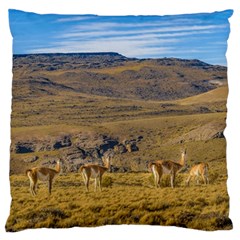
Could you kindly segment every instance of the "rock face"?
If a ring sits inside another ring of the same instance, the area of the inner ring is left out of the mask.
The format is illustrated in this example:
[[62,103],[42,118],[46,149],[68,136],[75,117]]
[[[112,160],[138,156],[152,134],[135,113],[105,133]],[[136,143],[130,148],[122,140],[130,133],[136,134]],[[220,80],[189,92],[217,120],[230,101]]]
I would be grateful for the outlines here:
[[[73,135],[64,135],[42,139],[37,139],[35,138],[31,140],[29,138],[27,141],[19,140],[15,142],[12,142],[11,151],[18,154],[31,153],[28,157],[24,157],[23,161],[28,164],[36,161],[41,160],[41,164],[54,168],[56,164],[57,159],[61,158],[63,161],[62,172],[78,172],[79,168],[84,164],[89,163],[96,163],[102,165],[102,157],[108,154],[114,154],[119,155],[133,152],[138,150],[137,142],[141,141],[143,137],[141,135],[135,139],[129,140],[125,140],[121,143],[116,139],[112,137],[104,135],[91,132],[86,132]],[[110,171],[115,172],[125,172],[130,170],[123,166],[112,166]],[[41,159],[38,156],[33,156],[32,154],[39,152],[46,152]],[[51,155],[55,150],[57,154]]]
[[36,145],[32,142],[26,141],[28,142],[23,141],[23,142],[20,141],[16,143],[14,148],[14,152],[17,153],[31,153],[35,151],[36,147]]
[[62,137],[61,137],[55,141],[55,143],[53,145],[53,149],[58,149],[71,146],[72,144],[70,137],[71,136],[64,136]]
[[176,143],[180,143],[192,141],[206,141],[211,139],[220,138],[224,138],[224,134],[223,134],[225,127],[225,123],[221,123],[211,122],[209,123],[198,127],[190,131],[182,136],[177,138],[173,140],[171,140],[171,143],[175,144]]
[[44,151],[48,151],[57,150],[62,148],[71,146],[72,144],[71,140],[71,136],[67,136],[61,136],[54,139],[53,138],[40,140],[39,139],[35,139],[24,141],[17,141],[16,143],[12,143],[11,147],[11,151],[17,153],[28,153]]
[[80,148],[76,146],[74,146],[65,150],[65,157],[66,155],[65,159],[70,162],[71,162],[77,159],[85,159],[88,155],[88,154],[85,150]]

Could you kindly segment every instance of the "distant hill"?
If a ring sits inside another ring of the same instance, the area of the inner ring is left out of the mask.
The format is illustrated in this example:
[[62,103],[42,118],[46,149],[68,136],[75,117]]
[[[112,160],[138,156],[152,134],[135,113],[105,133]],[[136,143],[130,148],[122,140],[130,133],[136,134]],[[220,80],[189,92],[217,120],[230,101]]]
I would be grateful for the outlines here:
[[[189,97],[209,91],[217,88],[221,85],[225,85],[227,81],[227,68],[222,66],[216,66],[208,64],[198,60],[189,60],[172,58],[152,59],[144,59],[128,58],[117,53],[109,52],[104,53],[96,53],[44,54],[14,55],[13,60],[13,70],[14,74],[13,89],[14,97],[37,97],[43,95],[57,95],[61,92],[72,91],[87,94],[119,98],[123,98],[149,100],[174,100]],[[21,89],[18,88],[20,83]]]
[[190,164],[196,161],[211,162],[211,169],[215,169],[219,173],[219,163],[225,159],[225,141],[223,132],[225,127],[227,87],[227,67],[209,65],[198,60],[188,60],[171,58],[155,59],[140,59],[128,58],[116,53],[75,53],[73,54],[52,54],[18,55],[13,57],[13,91],[11,122],[11,174],[23,174],[27,168],[41,165],[54,167],[59,155],[65,159],[65,172],[76,172],[83,163],[95,162],[101,164],[101,156],[108,151],[114,151],[113,171],[125,172],[132,171],[147,171],[147,162],[156,159],[179,159],[179,148],[187,147]]

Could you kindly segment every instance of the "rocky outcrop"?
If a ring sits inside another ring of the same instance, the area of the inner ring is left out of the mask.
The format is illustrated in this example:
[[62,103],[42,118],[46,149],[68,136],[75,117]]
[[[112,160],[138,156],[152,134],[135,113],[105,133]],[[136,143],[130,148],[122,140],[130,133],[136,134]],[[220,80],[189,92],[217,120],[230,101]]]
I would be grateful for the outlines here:
[[71,146],[72,144],[70,137],[71,136],[63,136],[58,139],[56,139],[53,145],[53,149],[58,149]]
[[60,136],[56,138],[40,139],[33,139],[25,141],[21,140],[16,142],[16,143],[13,142],[11,146],[11,151],[17,153],[28,153],[46,151],[51,151],[56,150],[67,147],[72,146],[71,137],[67,135],[64,136]]
[[31,157],[24,159],[24,162],[27,163],[31,163],[36,161],[40,158],[38,156],[34,156],[32,157]]
[[193,141],[206,141],[211,139],[220,138],[224,138],[224,134],[223,134],[225,127],[225,123],[220,123],[212,122],[196,128],[192,130],[180,137],[174,139],[169,142],[168,141],[168,145],[170,143],[172,144],[181,143]]
[[[18,154],[27,153],[33,153],[28,156],[22,158],[25,163],[32,163],[39,160],[41,164],[54,168],[58,159],[61,158],[63,162],[62,172],[78,172],[79,168],[84,164],[89,163],[96,163],[102,165],[103,163],[101,159],[104,155],[113,154],[119,155],[133,152],[139,150],[137,144],[139,142],[144,138],[141,135],[134,139],[125,140],[121,143],[116,139],[107,135],[99,134],[92,132],[84,132],[79,134],[71,135],[63,135],[55,137],[51,137],[42,139],[37,139],[35,138],[31,140],[23,141],[12,142],[11,151]],[[117,166],[111,168],[111,172],[112,171],[124,172],[129,170],[126,166],[122,166],[121,165]],[[33,156],[33,154],[39,152],[44,152],[45,154],[39,159],[37,156]],[[56,153],[52,154],[54,150]]]
[[12,150],[16,153],[30,153],[34,152],[36,148],[36,144],[34,142],[26,141],[18,141],[18,142],[14,144],[16,145],[14,145]]
[[64,152],[65,159],[70,162],[74,161],[76,159],[84,159],[88,156],[88,152],[85,151],[85,150],[75,146],[74,146],[70,148],[67,148]]

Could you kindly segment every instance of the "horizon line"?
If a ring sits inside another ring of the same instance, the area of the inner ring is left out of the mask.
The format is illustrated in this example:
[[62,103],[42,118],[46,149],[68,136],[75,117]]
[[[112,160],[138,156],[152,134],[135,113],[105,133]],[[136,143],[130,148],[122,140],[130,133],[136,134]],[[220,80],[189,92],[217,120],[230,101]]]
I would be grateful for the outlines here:
[[204,63],[209,65],[216,66],[227,67],[227,65],[215,64],[211,64],[205,61],[195,58],[188,58],[170,57],[146,57],[142,58],[136,57],[128,57],[122,54],[117,52],[113,52],[109,51],[110,52],[105,51],[107,52],[58,52],[54,53],[52,52],[46,53],[48,52],[38,53],[15,53],[11,54],[14,56],[18,56],[35,55],[81,55],[79,54],[88,55],[95,55],[99,54],[100,55],[109,54],[118,55],[128,59],[142,60],[155,59],[170,59],[185,60],[192,61],[196,60]]

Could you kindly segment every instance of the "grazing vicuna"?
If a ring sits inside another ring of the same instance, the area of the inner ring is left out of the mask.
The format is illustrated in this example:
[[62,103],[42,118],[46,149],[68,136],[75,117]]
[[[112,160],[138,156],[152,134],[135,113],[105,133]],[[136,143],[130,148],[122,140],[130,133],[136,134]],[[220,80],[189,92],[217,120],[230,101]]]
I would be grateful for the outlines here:
[[201,176],[204,183],[204,184],[208,184],[209,182],[208,175],[209,167],[208,163],[199,163],[195,165],[190,169],[189,175],[186,181],[186,185],[189,186],[189,184],[192,177],[197,178],[197,184],[199,184],[199,177]]

